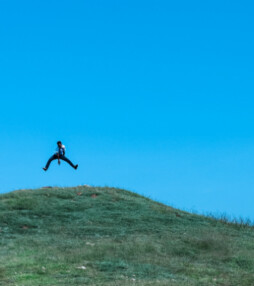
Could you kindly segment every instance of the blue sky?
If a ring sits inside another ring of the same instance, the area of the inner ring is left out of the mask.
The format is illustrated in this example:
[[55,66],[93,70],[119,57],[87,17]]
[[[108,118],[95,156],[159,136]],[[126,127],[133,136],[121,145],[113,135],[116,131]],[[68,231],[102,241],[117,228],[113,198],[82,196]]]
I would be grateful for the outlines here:
[[[179,208],[205,213],[212,212],[254,218],[252,203],[254,187],[254,142],[253,123],[254,91],[253,80],[254,72],[253,3],[249,1],[32,1],[21,1],[1,0],[0,5],[0,127],[1,149],[0,192],[8,192],[12,190],[45,186],[105,185],[126,188]],[[54,150],[56,140],[62,140],[67,148],[67,157],[80,165],[76,172],[63,162],[60,168],[54,161],[46,174],[41,169]]]

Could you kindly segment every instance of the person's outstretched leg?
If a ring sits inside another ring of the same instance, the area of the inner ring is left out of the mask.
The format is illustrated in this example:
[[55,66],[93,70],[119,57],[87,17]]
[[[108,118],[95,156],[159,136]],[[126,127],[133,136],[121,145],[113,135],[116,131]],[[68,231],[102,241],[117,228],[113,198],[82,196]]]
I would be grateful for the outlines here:
[[61,159],[65,161],[75,169],[77,169],[78,165],[74,165],[68,158],[63,155],[61,155],[60,158]]
[[57,159],[57,155],[55,153],[54,155],[50,157],[44,169],[43,167],[43,169],[45,172],[48,168],[50,164],[53,160]]

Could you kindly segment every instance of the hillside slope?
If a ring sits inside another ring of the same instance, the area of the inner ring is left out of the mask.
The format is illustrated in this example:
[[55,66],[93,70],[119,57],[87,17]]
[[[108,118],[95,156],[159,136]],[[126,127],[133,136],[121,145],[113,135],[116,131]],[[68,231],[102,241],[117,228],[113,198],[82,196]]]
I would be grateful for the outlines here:
[[130,192],[121,189],[81,186],[74,188],[49,188],[33,190],[22,190],[0,195],[0,285],[51,285],[115,285],[206,285],[236,285],[247,286],[254,285],[254,228],[224,223],[216,220],[184,212],[171,208]]

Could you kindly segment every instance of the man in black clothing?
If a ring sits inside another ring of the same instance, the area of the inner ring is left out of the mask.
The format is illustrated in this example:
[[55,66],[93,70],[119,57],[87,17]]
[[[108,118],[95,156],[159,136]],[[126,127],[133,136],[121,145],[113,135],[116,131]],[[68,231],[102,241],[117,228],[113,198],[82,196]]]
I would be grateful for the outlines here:
[[65,147],[60,140],[59,142],[58,140],[57,145],[57,146],[55,154],[51,157],[49,159],[46,165],[43,169],[44,171],[48,171],[47,170],[51,162],[52,161],[58,159],[58,163],[60,166],[60,159],[64,160],[65,161],[71,165],[74,169],[77,169],[78,167],[78,165],[74,165],[66,156],[65,158],[65,152],[66,148]]

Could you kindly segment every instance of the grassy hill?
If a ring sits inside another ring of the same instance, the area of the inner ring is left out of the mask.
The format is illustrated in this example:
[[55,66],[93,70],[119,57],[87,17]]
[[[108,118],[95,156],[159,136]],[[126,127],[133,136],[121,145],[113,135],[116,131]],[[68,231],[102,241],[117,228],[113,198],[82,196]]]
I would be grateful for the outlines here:
[[249,286],[254,285],[254,228],[238,224],[229,223],[202,216],[187,213],[161,204],[136,194],[121,189],[82,186],[74,188],[49,188],[33,190],[22,190],[0,195],[0,285],[30,285],[34,286],[43,285],[91,285],[118,286],[135,285],[139,286],[150,285],[206,285]]

